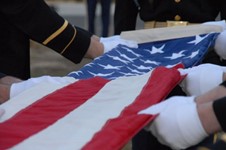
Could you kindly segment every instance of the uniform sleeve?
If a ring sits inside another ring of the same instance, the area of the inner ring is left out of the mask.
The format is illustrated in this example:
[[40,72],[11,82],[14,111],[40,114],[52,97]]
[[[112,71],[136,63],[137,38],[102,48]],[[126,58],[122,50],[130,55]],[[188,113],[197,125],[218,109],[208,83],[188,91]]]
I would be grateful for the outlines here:
[[82,59],[86,52],[90,44],[90,40],[91,34],[80,28],[74,27],[70,23],[60,16],[54,11],[42,0],[2,0],[0,7],[0,12],[5,19],[13,24],[27,35],[32,39],[54,50],[67,58],[75,63],[79,63]]
[[115,5],[114,22],[114,34],[117,35],[118,35],[123,31],[135,30],[136,25],[136,21],[138,12],[138,8],[137,7],[133,1],[134,0],[116,0]]
[[220,123],[221,127],[224,132],[226,131],[226,116],[225,118],[226,110],[226,97],[224,97],[222,98],[217,100],[213,102],[213,109],[219,123]]
[[[224,98],[221,98],[213,102],[213,109],[218,121],[219,122],[221,126],[223,131],[225,132],[226,130],[226,120],[225,116],[226,112],[226,97],[222,97]],[[226,81],[225,81],[221,83],[220,86],[222,86],[226,88]]]

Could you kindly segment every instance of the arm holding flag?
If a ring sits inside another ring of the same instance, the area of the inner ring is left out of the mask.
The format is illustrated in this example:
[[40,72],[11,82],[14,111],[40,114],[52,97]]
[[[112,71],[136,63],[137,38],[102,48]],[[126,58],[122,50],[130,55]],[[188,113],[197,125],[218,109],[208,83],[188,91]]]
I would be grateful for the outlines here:
[[[172,148],[173,149],[184,149],[189,147],[195,145],[200,142],[210,134],[215,133],[219,131],[225,131],[226,126],[224,114],[225,114],[226,100],[225,98],[226,94],[226,87],[225,89],[226,82],[221,83],[225,78],[224,67],[208,64],[203,64],[194,68],[179,72],[183,73],[187,71],[187,77],[181,82],[187,82],[186,86],[191,86],[186,88],[191,92],[188,94],[198,94],[195,96],[175,96],[168,99],[158,104],[152,106],[140,112],[140,114],[159,114],[157,118],[145,128],[149,131],[157,138],[159,142]],[[205,80],[207,84],[210,80],[206,79],[209,77],[216,82],[209,84],[205,85],[199,81],[204,74],[207,76]],[[192,91],[192,87],[198,86],[201,89],[196,89],[199,93]],[[216,71],[217,76],[212,77],[211,71]],[[204,73],[205,70],[209,70],[209,74]],[[216,83],[220,86],[215,86]],[[174,117],[168,117],[170,116],[176,116]]]

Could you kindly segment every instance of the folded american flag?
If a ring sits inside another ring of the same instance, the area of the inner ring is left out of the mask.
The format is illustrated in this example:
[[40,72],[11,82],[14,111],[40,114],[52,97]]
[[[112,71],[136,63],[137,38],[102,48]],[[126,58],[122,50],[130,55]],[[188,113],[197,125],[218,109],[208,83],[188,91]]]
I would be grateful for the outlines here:
[[138,48],[129,48],[123,45],[120,45],[107,53],[81,68],[79,71],[69,73],[69,75],[78,79],[85,79],[93,77],[98,76],[109,79],[114,79],[123,76],[129,76],[140,75],[145,73],[159,66],[173,67],[177,64],[182,63],[187,68],[199,64],[206,54],[209,47],[213,45],[218,34],[216,33],[207,34],[194,36],[183,38],[169,40],[149,43],[140,44]]
[[43,150],[44,149],[65,150],[86,149],[111,150],[120,149],[141,129],[156,117],[149,115],[137,115],[138,112],[150,106],[163,100],[176,85],[180,82],[182,78],[177,70],[177,67],[189,67],[199,63],[206,53],[209,47],[213,44],[217,34],[213,33],[204,35],[172,40],[143,44],[137,49],[131,49],[121,45],[85,66],[79,72],[73,72],[68,75],[80,79],[72,84],[64,86],[58,86],[47,83],[43,83],[23,93],[17,97],[0,106],[6,110],[6,114],[0,119],[0,149]]

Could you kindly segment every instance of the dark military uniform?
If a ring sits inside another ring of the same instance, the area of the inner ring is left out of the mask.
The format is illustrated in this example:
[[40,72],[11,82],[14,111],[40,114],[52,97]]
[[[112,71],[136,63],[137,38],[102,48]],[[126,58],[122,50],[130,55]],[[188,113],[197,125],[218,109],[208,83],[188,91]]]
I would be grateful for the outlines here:
[[[168,21],[187,21],[190,23],[201,23],[209,21],[214,21],[220,12],[221,19],[226,19],[226,0],[116,0],[115,12],[114,19],[114,31],[116,35],[120,34],[123,31],[135,30],[136,26],[137,16],[139,15],[141,19],[145,22],[150,21],[164,22]],[[151,150],[149,149],[158,150],[168,150],[171,149],[158,143],[154,136],[150,135],[152,134],[143,130],[132,139],[133,150]],[[222,141],[217,143],[218,145],[213,145],[213,138],[210,137],[206,139],[197,146],[189,148],[189,150],[195,150],[202,146],[207,147],[211,147],[211,149],[215,149],[221,143],[220,147],[223,148]],[[221,61],[214,51],[211,51],[206,57],[203,61],[203,63],[212,63],[221,65],[225,65],[225,61]],[[169,96],[176,95],[185,95],[178,86]],[[225,147],[225,143],[223,142],[223,143]]]
[[135,28],[137,16],[139,12],[140,17],[144,22],[149,21],[165,21],[169,20],[182,21],[187,21],[191,23],[201,23],[214,20],[220,12],[221,14],[221,19],[226,19],[226,0],[126,0],[120,1],[122,0],[116,0],[115,14],[114,19],[114,26],[115,34],[119,34],[123,31],[134,30]]
[[0,5],[0,14],[1,18],[0,29],[0,33],[2,37],[0,39],[0,49],[1,53],[0,58],[0,71],[6,74],[18,77],[22,79],[26,79],[30,77],[30,63],[29,44],[29,40],[31,39],[40,43],[52,49],[61,54],[70,60],[76,63],[80,62],[82,58],[85,54],[89,46],[90,42],[90,36],[92,35],[79,28],[74,27],[61,17],[42,0],[1,0]]

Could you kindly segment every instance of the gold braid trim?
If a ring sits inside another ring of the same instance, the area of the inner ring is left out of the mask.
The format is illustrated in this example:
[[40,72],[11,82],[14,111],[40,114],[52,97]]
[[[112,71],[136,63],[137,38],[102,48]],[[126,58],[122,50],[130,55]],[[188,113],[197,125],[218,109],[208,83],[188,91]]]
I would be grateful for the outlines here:
[[74,29],[74,33],[72,39],[70,41],[63,50],[62,50],[60,54],[63,54],[65,51],[73,41],[75,39],[77,32],[75,28]]
[[213,137],[213,144],[215,144],[217,142],[218,138],[218,134],[216,132]]
[[205,147],[198,147],[197,150],[211,150],[209,148]]
[[46,45],[52,40],[65,30],[65,29],[68,25],[68,22],[69,21],[65,20],[64,24],[55,32],[46,39],[43,43],[45,45]]

